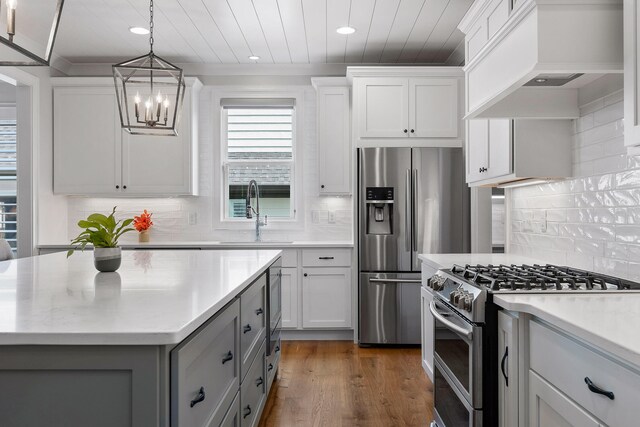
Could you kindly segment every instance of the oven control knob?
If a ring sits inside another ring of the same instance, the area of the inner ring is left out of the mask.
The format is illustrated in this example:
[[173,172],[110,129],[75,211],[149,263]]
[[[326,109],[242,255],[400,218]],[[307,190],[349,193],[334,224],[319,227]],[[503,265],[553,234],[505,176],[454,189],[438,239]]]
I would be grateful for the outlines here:
[[463,291],[464,293],[459,299],[457,305],[458,308],[466,311],[471,312],[472,308],[473,296],[472,294],[465,291]]
[[434,290],[436,291],[440,291],[444,289],[444,285],[445,279],[439,276],[433,276],[428,282],[428,286]]

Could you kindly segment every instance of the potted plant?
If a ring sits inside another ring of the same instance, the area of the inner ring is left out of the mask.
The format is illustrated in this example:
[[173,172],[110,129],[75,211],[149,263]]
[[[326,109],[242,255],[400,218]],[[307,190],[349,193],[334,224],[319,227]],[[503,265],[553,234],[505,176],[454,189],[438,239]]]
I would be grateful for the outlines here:
[[135,216],[133,220],[133,225],[135,229],[139,232],[139,242],[149,242],[149,231],[153,223],[151,220],[152,213],[148,213],[146,208],[140,216]]
[[129,226],[134,220],[130,218],[116,221],[115,217],[116,207],[114,207],[110,215],[106,216],[102,214],[96,213],[89,215],[86,220],[80,220],[77,225],[84,230],[71,242],[75,247],[67,252],[67,257],[71,256],[77,249],[84,250],[89,243],[94,246],[94,265],[97,270],[103,272],[114,272],[120,267],[121,261],[121,249],[118,245],[118,240],[124,233],[135,230]]

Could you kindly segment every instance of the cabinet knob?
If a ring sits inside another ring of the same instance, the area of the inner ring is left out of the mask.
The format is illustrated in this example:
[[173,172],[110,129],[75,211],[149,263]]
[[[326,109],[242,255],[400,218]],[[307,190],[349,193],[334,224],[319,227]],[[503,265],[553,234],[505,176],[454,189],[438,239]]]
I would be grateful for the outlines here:
[[415,130],[413,129],[412,128],[410,132],[412,133],[415,133]]
[[308,274],[306,273],[303,274],[304,277],[308,277]]
[[258,315],[262,315],[263,313],[263,309],[261,308],[257,308],[259,309],[255,310],[255,314]]
[[205,400],[205,392],[204,387],[201,387],[199,391],[197,396],[192,401],[191,399],[190,406],[191,408],[195,406],[196,404],[201,402]]
[[259,377],[256,381],[256,386],[259,386],[263,384],[264,382],[263,378],[261,377]]
[[117,190],[118,189],[121,187],[118,185],[115,186]]
[[125,185],[123,185],[123,189],[126,189],[128,187]]
[[408,133],[408,129],[404,129],[403,131],[405,134]]
[[324,189],[325,187],[325,185],[321,185],[321,188]]
[[272,363],[269,363],[268,368],[267,366],[267,371],[269,371],[273,370],[274,366]]
[[251,331],[252,329],[250,324],[247,324],[243,329],[243,333],[245,334]]
[[225,363],[232,360],[233,358],[233,353],[231,351],[227,351],[229,352],[224,356],[222,360],[222,364],[226,364]]
[[247,406],[243,412],[243,418],[245,418],[251,414],[252,412],[251,408],[248,404]]

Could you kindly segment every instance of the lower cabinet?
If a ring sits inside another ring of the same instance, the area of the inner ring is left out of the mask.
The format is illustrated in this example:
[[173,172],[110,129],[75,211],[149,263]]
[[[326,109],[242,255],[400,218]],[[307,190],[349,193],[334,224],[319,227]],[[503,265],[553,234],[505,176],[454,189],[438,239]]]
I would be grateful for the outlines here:
[[302,294],[302,328],[348,328],[352,327],[351,314],[351,296],[352,292],[351,281],[351,268],[312,267],[303,269]]
[[529,374],[529,404],[530,426],[551,427],[575,426],[586,427],[598,427],[603,426],[599,422],[582,409],[570,399],[530,369]]
[[421,286],[421,317],[422,327],[421,331],[422,335],[421,343],[422,351],[422,366],[430,380],[433,382],[433,373],[434,331],[434,320],[430,310],[430,305],[433,300],[432,294]]
[[282,288],[282,328],[298,328],[298,268],[282,268],[281,286]]
[[[240,410],[240,393],[237,393],[235,398],[225,416],[221,423],[218,425],[221,427],[240,427],[241,423]],[[215,427],[219,424],[214,424]]]
[[267,390],[267,382],[265,365],[266,359],[266,340],[263,340],[262,345],[255,358],[241,385],[240,399],[241,405],[240,415],[241,415],[240,425],[243,427],[251,427],[256,426],[259,422],[261,413],[266,400]]
[[518,318],[514,315],[505,311],[498,312],[498,377],[499,375],[498,383],[499,407],[499,427],[510,427],[518,425],[518,390],[519,386],[518,375]]

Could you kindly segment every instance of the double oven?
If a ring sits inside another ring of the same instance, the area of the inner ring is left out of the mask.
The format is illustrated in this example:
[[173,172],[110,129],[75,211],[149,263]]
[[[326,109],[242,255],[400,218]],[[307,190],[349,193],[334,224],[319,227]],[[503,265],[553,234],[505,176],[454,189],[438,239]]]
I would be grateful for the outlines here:
[[269,323],[268,328],[268,344],[267,349],[268,355],[273,354],[280,337],[281,326],[282,308],[282,258],[279,258],[269,267],[267,300],[268,314],[267,319]]
[[434,420],[430,427],[491,427],[497,424],[497,373],[493,361],[497,356],[497,345],[494,341],[496,337],[491,332],[494,314],[497,320],[497,311],[493,314],[495,307],[488,304],[484,322],[472,322],[453,307],[436,294],[429,308],[434,319]]

